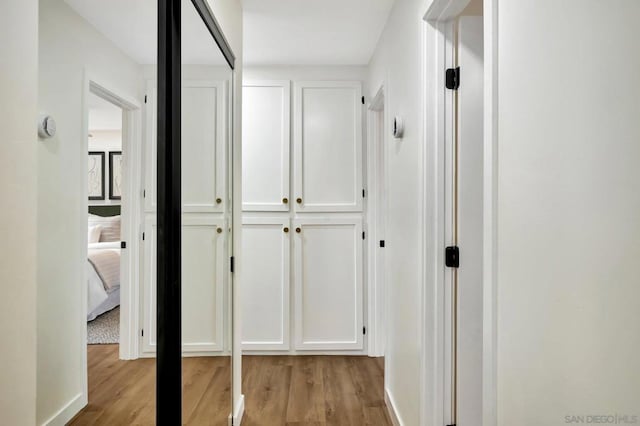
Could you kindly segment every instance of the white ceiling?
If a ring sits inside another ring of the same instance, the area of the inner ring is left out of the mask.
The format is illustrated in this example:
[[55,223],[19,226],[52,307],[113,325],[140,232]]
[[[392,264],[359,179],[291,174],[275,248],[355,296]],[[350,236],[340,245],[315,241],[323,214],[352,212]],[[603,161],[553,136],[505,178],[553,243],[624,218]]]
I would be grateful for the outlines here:
[[[67,4],[128,56],[138,63],[143,64],[155,64],[157,56],[157,0],[64,0]],[[183,63],[213,65],[221,65],[226,63],[223,57],[209,32],[189,0],[182,0],[182,47]]]
[[[244,18],[244,62],[250,65],[366,65],[369,61],[385,24],[394,0],[243,0]],[[156,33],[157,21],[157,0],[65,0],[74,10],[136,62],[143,64],[155,64],[157,55]],[[183,0],[183,62],[194,64],[225,64],[224,59],[189,0]]]
[[284,64],[307,65],[364,65],[368,64],[391,9],[394,0],[243,0],[244,18],[244,62],[249,65],[265,64],[280,65]]
[[122,109],[92,93],[89,94],[88,101],[88,108],[89,112],[88,129],[89,131],[102,130],[122,130]]

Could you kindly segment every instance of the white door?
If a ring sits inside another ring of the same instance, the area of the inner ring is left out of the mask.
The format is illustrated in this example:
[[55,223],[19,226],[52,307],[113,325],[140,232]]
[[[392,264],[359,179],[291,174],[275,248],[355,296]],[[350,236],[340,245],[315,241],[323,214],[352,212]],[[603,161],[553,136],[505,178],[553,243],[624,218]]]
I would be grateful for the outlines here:
[[243,261],[248,267],[244,269],[241,290],[241,304],[242,348],[249,350],[289,350],[289,337],[290,287],[289,289],[291,232],[289,218],[244,217],[242,235]]
[[288,211],[290,203],[289,187],[290,171],[290,81],[261,81],[245,82],[243,86],[243,146],[242,167],[243,211]]
[[297,212],[341,212],[362,210],[362,107],[360,82],[317,82],[298,82],[295,86],[295,144],[294,199]]
[[296,341],[295,345],[297,350],[363,350],[363,279],[362,275],[363,259],[362,218],[354,218],[298,219],[293,222],[294,254],[295,331]]
[[[226,200],[225,180],[226,132],[226,83],[221,81],[184,80],[182,90],[182,146],[183,212],[224,212]],[[156,132],[157,94],[155,81],[147,82],[146,111],[144,162],[145,176],[145,211],[156,211],[156,199],[157,136]]]
[[184,81],[182,87],[182,120],[181,124],[182,138],[182,192],[183,212],[201,213],[206,212],[223,212],[226,202],[225,179],[225,153],[226,147],[225,140],[226,118],[224,113],[225,97],[225,86],[224,82],[202,81]]
[[461,69],[461,80],[458,92],[458,214],[457,222],[458,244],[460,248],[460,265],[458,271],[457,399],[457,424],[461,426],[475,426],[482,417],[482,314],[483,292],[482,286],[483,216],[483,38],[483,17],[460,17],[459,24],[458,64]]

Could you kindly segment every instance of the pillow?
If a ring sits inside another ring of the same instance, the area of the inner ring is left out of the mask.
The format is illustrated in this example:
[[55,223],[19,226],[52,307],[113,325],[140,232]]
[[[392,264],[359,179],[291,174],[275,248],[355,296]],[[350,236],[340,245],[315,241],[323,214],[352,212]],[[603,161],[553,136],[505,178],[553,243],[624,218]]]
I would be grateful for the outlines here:
[[98,225],[102,227],[99,242],[113,242],[121,240],[121,215],[107,217],[103,217],[91,214],[89,214],[88,222],[90,226]]
[[95,226],[89,226],[88,229],[88,243],[95,243],[99,242],[101,234],[102,228],[101,226],[97,225]]

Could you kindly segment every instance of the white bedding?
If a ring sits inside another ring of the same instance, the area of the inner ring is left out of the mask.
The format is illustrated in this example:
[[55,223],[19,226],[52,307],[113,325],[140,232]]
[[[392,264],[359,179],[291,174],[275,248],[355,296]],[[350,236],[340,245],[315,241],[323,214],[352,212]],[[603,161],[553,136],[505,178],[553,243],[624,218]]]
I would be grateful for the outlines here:
[[[94,319],[99,315],[112,309],[119,305],[120,285],[116,286],[109,291],[105,290],[104,284],[92,264],[87,259],[87,286],[88,284],[87,295],[88,299],[87,320],[90,321]],[[108,242],[106,243],[95,243],[89,244],[89,249],[99,249],[110,250],[120,254],[120,242]]]

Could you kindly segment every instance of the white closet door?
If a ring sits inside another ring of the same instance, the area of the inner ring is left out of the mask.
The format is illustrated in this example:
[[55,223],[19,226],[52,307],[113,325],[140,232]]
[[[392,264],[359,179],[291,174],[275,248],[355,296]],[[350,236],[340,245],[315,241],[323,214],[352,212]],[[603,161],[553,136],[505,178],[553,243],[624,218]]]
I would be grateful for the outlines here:
[[243,211],[288,211],[290,200],[289,190],[290,168],[290,81],[261,81],[245,82],[243,86],[243,153],[242,157]]
[[[195,217],[191,215],[183,215],[182,238],[182,331],[183,353],[191,353],[218,352],[223,350],[224,298],[224,276],[226,227],[222,219],[207,217]],[[145,231],[144,252],[144,284],[143,353],[151,354],[156,352],[156,302],[157,298],[156,287],[156,258],[157,248],[155,215],[149,215]]]
[[184,215],[182,230],[182,339],[184,352],[207,352],[223,350],[224,294],[224,287],[225,243],[227,232],[226,227],[222,219],[195,217],[191,215]]
[[295,145],[294,200],[297,212],[341,212],[362,210],[362,115],[361,86],[360,82],[297,82],[295,88]]
[[224,183],[225,163],[225,127],[224,100],[226,96],[223,82],[193,81],[184,81],[182,88],[182,121],[181,125],[182,137],[182,192],[183,212],[224,212],[225,201],[225,187]]
[[327,219],[299,219],[294,221],[293,230],[294,245],[295,321],[296,350],[363,350],[363,280],[362,276],[363,256],[362,222],[360,218],[345,219],[329,218]]
[[242,314],[242,348],[249,350],[289,350],[289,313],[290,309],[289,290],[291,232],[288,218],[250,218],[244,217],[243,222],[242,240],[243,256],[243,263],[250,266],[244,269],[241,288]]
[[482,289],[483,263],[482,253],[483,245],[483,185],[483,24],[482,17],[461,17],[459,21],[459,32],[458,59],[462,78],[458,93],[459,160],[458,164],[459,194],[458,238],[461,260],[458,272],[458,310],[457,381],[458,403],[457,424],[462,426],[475,425],[482,416],[482,355],[483,293]]
[[[225,181],[226,129],[225,99],[227,95],[226,82],[208,81],[184,80],[182,90],[182,189],[183,212],[223,212],[226,201]],[[155,81],[148,81],[146,99],[145,152],[145,212],[156,211],[157,125],[157,93]]]

